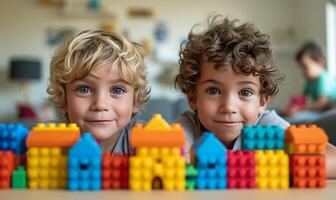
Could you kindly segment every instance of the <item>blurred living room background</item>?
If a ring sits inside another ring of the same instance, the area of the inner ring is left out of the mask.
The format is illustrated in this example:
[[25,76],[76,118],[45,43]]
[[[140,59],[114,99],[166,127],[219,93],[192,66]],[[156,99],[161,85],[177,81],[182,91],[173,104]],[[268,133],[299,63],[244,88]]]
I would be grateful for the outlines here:
[[148,119],[153,112],[161,112],[168,121],[172,123],[176,115],[189,108],[183,96],[174,89],[173,79],[178,69],[178,55],[180,43],[187,39],[187,34],[195,23],[204,23],[207,16],[212,13],[216,13],[233,18],[238,18],[242,22],[252,22],[262,31],[270,34],[274,47],[275,63],[286,75],[286,79],[281,85],[279,94],[271,100],[270,109],[281,109],[293,95],[301,92],[303,85],[303,78],[294,58],[295,52],[302,42],[313,39],[320,41],[325,47],[327,58],[327,67],[330,74],[335,75],[336,23],[336,13],[335,1],[329,0],[171,0],[167,1],[163,0],[1,0],[0,13],[0,103],[0,122],[18,122],[30,119],[37,121],[46,121],[55,120],[56,114],[55,110],[47,101],[46,87],[48,82],[49,68],[51,57],[60,42],[73,34],[86,29],[102,29],[120,32],[130,39],[144,45],[147,53],[146,59],[152,91],[151,100],[140,114],[143,119]]

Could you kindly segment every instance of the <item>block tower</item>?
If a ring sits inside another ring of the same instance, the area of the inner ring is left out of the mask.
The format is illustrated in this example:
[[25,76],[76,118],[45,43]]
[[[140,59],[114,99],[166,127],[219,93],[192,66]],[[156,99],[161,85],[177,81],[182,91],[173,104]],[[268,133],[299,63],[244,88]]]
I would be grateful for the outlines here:
[[204,132],[200,140],[195,144],[196,167],[197,171],[196,188],[199,189],[223,189],[227,187],[226,174],[227,176],[226,163],[227,159],[226,157],[227,151],[225,146],[217,139],[213,133],[209,132]]
[[291,185],[296,188],[321,188],[326,186],[326,160],[324,154],[326,150],[326,146],[328,139],[327,135],[324,130],[320,128],[315,125],[297,125],[299,126],[291,125],[286,131],[285,142],[286,140],[286,150],[290,156],[290,165]]
[[129,155],[123,155],[119,153],[117,153],[112,155],[109,153],[104,153],[102,161],[102,188],[105,189],[128,189],[129,177]]
[[102,149],[95,140],[91,133],[83,133],[79,141],[69,150],[68,159],[68,189],[73,191],[76,190],[101,190],[101,170],[102,166],[101,162],[102,156]]
[[[249,154],[254,154],[256,163],[255,168],[256,172],[255,177],[256,182],[255,183],[257,188],[284,189],[289,187],[289,159],[287,155],[284,150],[284,131],[281,127],[273,125],[271,126],[263,126],[258,125],[254,126],[245,126],[242,131],[241,136],[241,145],[243,150],[254,150]],[[248,176],[252,176],[252,173],[243,173],[241,178]],[[250,181],[251,187],[253,184],[250,179],[246,179]],[[253,160],[253,156],[250,155],[250,160]],[[252,168],[252,165],[248,166]]]
[[23,124],[0,124],[0,189],[10,188],[12,185],[12,180],[11,176],[13,172],[17,167],[17,166],[21,164],[21,158],[23,158],[26,151],[26,145],[25,141],[29,131]]
[[38,189],[36,188],[46,189],[67,188],[67,183],[68,151],[71,146],[73,146],[80,137],[80,132],[79,127],[75,124],[65,125],[67,124],[44,124],[40,123],[33,127],[28,136],[26,142],[28,147],[27,164],[28,187],[32,189]]
[[131,138],[131,146],[135,148],[135,155],[130,157],[129,180],[129,186],[131,190],[139,191],[140,190],[162,189],[169,190],[185,190],[185,160],[183,156],[183,149],[185,142],[184,133],[182,127],[178,124],[173,124],[170,126],[159,114],[155,114],[146,125],[138,124],[132,129]]

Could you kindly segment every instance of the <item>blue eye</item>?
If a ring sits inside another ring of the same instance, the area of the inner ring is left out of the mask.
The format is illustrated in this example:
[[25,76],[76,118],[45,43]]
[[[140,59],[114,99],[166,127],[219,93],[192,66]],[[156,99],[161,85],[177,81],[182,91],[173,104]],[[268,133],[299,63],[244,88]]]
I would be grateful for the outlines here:
[[87,86],[79,86],[76,90],[80,92],[81,93],[85,94],[90,93],[92,93],[91,89]]
[[219,95],[220,93],[219,89],[212,87],[210,88],[208,88],[206,92],[211,95]]
[[116,87],[112,88],[111,92],[114,94],[120,95],[121,94],[125,93],[126,92],[123,88],[119,87]]
[[248,97],[252,95],[254,93],[250,90],[244,89],[245,90],[241,90],[239,93],[239,95],[246,97]]

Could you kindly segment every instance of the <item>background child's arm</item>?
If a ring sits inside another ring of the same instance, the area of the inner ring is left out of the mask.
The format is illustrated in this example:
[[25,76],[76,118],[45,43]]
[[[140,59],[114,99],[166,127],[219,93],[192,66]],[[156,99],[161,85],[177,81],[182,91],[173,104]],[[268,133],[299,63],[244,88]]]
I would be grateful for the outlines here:
[[321,110],[325,109],[328,105],[328,100],[327,96],[319,96],[319,97],[315,102],[308,104],[303,107],[303,110]]
[[328,144],[327,149],[326,156],[327,174],[327,178],[330,179],[335,179],[336,177],[336,147],[330,144]]

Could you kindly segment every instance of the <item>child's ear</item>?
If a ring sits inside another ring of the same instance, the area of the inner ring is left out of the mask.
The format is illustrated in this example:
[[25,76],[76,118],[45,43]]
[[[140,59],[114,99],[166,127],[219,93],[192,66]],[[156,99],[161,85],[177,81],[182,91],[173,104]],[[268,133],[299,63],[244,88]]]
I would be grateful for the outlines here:
[[190,108],[194,111],[196,111],[196,100],[195,95],[193,95],[190,91],[187,95],[188,101]]
[[263,95],[260,100],[259,113],[259,114],[263,112],[266,108],[270,100],[270,96],[267,96]]

